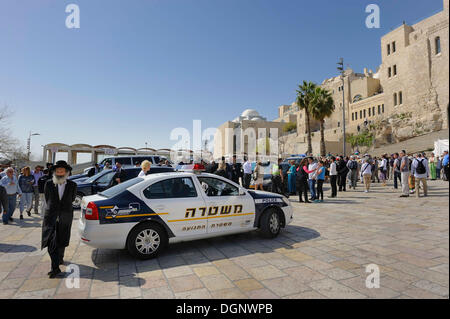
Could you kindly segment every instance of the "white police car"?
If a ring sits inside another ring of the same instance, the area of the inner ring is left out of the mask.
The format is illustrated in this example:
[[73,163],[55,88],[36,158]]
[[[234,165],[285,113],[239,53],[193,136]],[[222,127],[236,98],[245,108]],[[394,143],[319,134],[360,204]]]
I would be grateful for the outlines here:
[[96,195],[84,197],[81,206],[81,216],[79,224],[79,232],[82,242],[97,248],[120,249],[126,248],[133,256],[143,259],[153,258],[170,243],[200,239],[250,231],[257,229],[266,237],[272,238],[278,235],[281,229],[292,221],[293,210],[288,199],[279,194],[247,190],[227,179],[213,174],[198,173],[203,167],[197,164],[187,167],[193,172],[159,173],[127,181]]

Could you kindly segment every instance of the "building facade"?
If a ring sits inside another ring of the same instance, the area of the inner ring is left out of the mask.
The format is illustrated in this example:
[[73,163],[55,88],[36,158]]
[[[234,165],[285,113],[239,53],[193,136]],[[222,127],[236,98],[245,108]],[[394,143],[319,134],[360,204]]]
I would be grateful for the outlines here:
[[[331,93],[335,102],[335,111],[331,117],[325,120],[325,135],[327,141],[337,142],[342,140],[344,120],[347,134],[357,134],[369,127],[376,127],[375,135],[380,139],[378,144],[398,142],[410,138],[448,128],[449,84],[449,0],[444,0],[442,11],[413,25],[403,24],[381,38],[381,64],[376,72],[365,69],[363,73],[357,73],[350,69],[345,70],[344,77],[338,76],[324,80],[320,85]],[[281,122],[297,122],[297,134],[288,144],[305,143],[306,127],[305,112],[298,109],[297,104],[279,106],[279,117],[274,121]],[[313,133],[319,131],[319,124],[311,119],[311,129]],[[343,116],[343,105],[345,109],[345,120]],[[319,152],[313,146],[313,153]]]

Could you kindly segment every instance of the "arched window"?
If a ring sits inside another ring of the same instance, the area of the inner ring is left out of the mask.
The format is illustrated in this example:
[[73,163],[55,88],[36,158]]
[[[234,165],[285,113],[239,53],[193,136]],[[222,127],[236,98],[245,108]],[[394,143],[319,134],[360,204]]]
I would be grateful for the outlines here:
[[439,36],[435,38],[435,54],[437,54],[441,53],[441,43],[440,38]]
[[353,99],[353,103],[357,102],[361,100],[362,100],[362,96],[360,94],[356,94],[358,95],[355,95]]
[[395,93],[393,94],[394,106],[398,105],[397,104],[397,93]]

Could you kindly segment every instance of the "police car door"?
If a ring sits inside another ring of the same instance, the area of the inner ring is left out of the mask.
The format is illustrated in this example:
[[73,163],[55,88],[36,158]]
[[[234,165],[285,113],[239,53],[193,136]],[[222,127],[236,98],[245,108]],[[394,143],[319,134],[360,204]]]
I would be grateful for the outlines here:
[[205,206],[204,200],[195,185],[191,177],[177,177],[175,178],[168,178],[154,183],[143,190],[142,194],[145,202],[155,213],[159,215],[176,236],[179,237],[206,234],[207,230],[207,219],[198,218],[198,209]]
[[236,231],[235,230],[252,228],[254,223],[255,213],[255,206],[253,198],[246,191],[240,194],[239,188],[230,183],[216,177],[197,176],[201,185],[207,208],[206,214],[208,217],[208,233]]

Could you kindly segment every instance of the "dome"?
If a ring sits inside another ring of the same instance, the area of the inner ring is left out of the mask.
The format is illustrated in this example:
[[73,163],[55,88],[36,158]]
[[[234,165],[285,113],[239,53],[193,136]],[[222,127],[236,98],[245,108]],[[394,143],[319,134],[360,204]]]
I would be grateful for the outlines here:
[[258,117],[260,116],[258,112],[256,110],[252,109],[246,109],[242,114],[241,116],[243,117],[247,117],[251,118],[254,117]]

